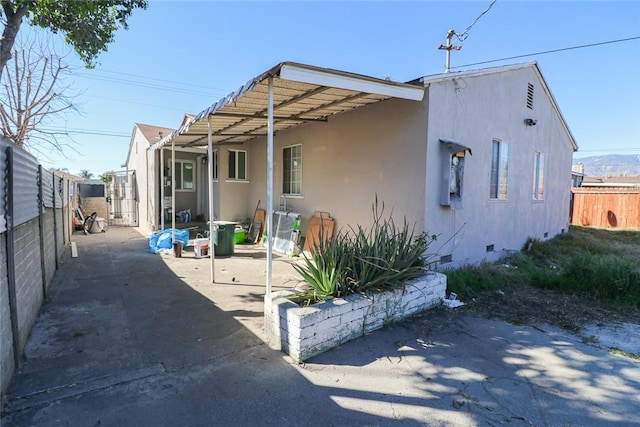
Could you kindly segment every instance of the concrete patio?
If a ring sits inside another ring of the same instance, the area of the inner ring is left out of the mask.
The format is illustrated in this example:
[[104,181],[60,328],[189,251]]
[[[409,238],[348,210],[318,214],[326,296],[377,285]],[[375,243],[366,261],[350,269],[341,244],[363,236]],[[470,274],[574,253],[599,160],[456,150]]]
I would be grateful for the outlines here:
[[[262,339],[266,260],[263,248],[238,246],[234,256],[216,260],[216,284],[209,283],[209,259],[149,254],[145,239],[132,228],[111,228],[107,233],[75,236],[80,257],[67,259],[58,272],[26,348],[23,366],[14,376],[3,406],[2,426],[131,426],[208,426],[447,425],[637,425],[640,408],[640,363],[580,341],[578,337],[550,328],[536,329],[438,309],[369,335],[297,365],[284,354],[267,348]],[[286,257],[274,258],[274,290],[292,287],[297,279]]]

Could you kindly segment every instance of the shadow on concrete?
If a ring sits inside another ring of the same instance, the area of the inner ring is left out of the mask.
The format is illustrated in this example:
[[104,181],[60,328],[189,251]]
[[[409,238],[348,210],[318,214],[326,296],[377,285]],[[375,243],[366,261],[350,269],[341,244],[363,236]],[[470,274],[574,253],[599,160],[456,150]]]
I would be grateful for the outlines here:
[[260,330],[264,287],[262,266],[248,268],[251,259],[234,257],[220,264],[220,283],[210,284],[207,259],[189,260],[148,254],[145,240],[130,228],[112,228],[105,234],[76,236],[80,257],[68,260],[57,273],[26,349],[24,367],[12,378],[2,426],[75,425],[132,425],[149,426],[200,425],[230,426],[423,425],[487,425],[508,423],[512,425],[597,425],[627,423],[639,414],[640,367],[626,358],[616,357],[563,336],[474,317],[423,316],[367,336],[323,354],[300,366],[262,343]]

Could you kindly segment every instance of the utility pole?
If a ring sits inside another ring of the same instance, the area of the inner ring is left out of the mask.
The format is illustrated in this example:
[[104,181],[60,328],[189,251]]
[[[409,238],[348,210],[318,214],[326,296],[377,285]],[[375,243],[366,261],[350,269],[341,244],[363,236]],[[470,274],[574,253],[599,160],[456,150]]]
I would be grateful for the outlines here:
[[445,73],[450,73],[450,55],[452,50],[460,50],[463,46],[455,46],[451,44],[452,37],[456,34],[455,30],[451,29],[447,32],[446,39],[446,45],[439,45],[438,50],[445,50]]

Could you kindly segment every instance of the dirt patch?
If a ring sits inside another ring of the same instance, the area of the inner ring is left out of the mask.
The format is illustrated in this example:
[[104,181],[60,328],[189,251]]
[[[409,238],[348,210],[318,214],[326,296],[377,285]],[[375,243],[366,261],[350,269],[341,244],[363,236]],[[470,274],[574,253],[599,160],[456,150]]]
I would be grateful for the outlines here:
[[484,315],[490,318],[498,318],[514,324],[530,325],[534,326],[546,324],[553,325],[575,333],[581,332],[584,327],[589,324],[602,325],[617,322],[626,322],[640,324],[640,308],[626,308],[610,303],[603,303],[595,299],[577,295],[570,295],[560,294],[550,290],[541,289],[526,285],[518,285],[495,291],[479,291],[472,298],[464,299],[465,306],[454,309],[460,312],[471,312]]

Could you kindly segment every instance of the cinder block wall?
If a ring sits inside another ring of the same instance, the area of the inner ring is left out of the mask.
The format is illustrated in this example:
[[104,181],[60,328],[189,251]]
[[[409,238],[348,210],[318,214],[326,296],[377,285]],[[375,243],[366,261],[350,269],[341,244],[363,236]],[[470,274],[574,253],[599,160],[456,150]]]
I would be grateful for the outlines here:
[[96,212],[98,217],[101,217],[107,220],[108,218],[108,205],[105,197],[86,197],[81,199],[81,204],[82,210],[85,215],[89,215],[94,212]]
[[37,317],[43,298],[42,278],[40,252],[38,218],[14,228],[15,244],[15,257],[14,261],[16,276],[16,293],[18,312],[18,322],[20,349],[23,349]]
[[46,210],[43,216],[44,246],[43,251],[45,255],[45,262],[46,282],[50,283],[54,275],[56,268],[55,251],[54,228],[54,209],[46,209]]
[[11,328],[8,283],[7,275],[6,242],[6,233],[0,234],[0,390],[6,390],[15,368],[14,363],[13,356],[12,333]]

